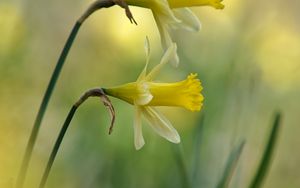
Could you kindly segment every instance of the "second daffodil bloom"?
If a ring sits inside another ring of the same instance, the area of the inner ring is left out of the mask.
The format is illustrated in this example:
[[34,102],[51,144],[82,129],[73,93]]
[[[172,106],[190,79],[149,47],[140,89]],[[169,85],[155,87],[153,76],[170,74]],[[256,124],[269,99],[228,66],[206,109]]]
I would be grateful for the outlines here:
[[[176,45],[174,42],[166,52],[161,61],[151,72],[147,74],[147,67],[149,60],[149,50],[147,50],[147,62],[144,69],[136,81],[112,88],[104,89],[106,94],[120,99],[134,105],[135,109],[134,130],[134,143],[136,149],[140,149],[145,143],[142,133],[141,118],[142,114],[147,119],[150,125],[158,134],[171,142],[176,143],[180,143],[180,137],[176,130],[172,125],[169,120],[156,109],[155,106],[176,106],[185,108],[191,111],[200,111],[204,99],[201,93],[202,87],[200,81],[196,78],[198,74],[190,74],[185,80],[173,83],[163,83],[153,82],[153,78],[159,71],[173,56],[176,51]],[[147,41],[146,49],[149,49]]]
[[[160,33],[162,45],[165,50],[169,49],[168,48],[173,42],[170,36],[169,31],[170,28],[181,28],[192,31],[198,31],[200,28],[200,22],[196,16],[186,7],[199,6],[211,6],[217,9],[223,9],[225,5],[221,4],[221,0],[123,0],[129,5],[137,6],[151,9],[152,12]],[[179,60],[177,53],[174,53],[172,58],[170,60],[174,66],[178,66]]]

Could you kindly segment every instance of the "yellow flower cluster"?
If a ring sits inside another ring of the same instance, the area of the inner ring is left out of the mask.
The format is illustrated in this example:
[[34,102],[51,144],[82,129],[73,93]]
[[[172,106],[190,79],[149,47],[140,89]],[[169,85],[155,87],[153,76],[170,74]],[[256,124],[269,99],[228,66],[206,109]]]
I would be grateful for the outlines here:
[[160,83],[152,81],[154,77],[168,61],[174,66],[178,66],[179,60],[177,53],[177,46],[173,41],[169,33],[170,29],[182,28],[191,31],[198,31],[201,25],[199,20],[188,7],[199,6],[210,6],[219,9],[223,9],[224,7],[220,0],[113,0],[122,7],[127,7],[126,11],[128,18],[132,18],[128,5],[136,6],[151,9],[160,34],[162,46],[165,52],[160,63],[147,74],[147,67],[149,60],[150,48],[148,38],[146,41],[146,48],[147,60],[145,68],[135,82],[128,83],[112,88],[108,88],[104,89],[105,93],[134,105],[136,111],[134,121],[134,131],[135,145],[136,149],[140,149],[145,143],[142,133],[141,120],[142,114],[148,121],[150,126],[161,136],[174,143],[180,143],[180,137],[168,119],[163,116],[156,108],[156,106],[173,106],[182,107],[191,111],[200,111],[202,107],[204,98],[201,93],[202,89],[201,82],[197,78],[197,74],[191,74],[184,80],[172,83]]

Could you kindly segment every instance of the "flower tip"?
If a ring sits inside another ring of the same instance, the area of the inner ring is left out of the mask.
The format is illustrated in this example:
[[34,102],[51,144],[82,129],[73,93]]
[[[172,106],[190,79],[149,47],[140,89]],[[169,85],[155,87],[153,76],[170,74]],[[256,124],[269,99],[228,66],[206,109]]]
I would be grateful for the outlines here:
[[178,134],[178,138],[176,140],[175,139],[173,143],[178,144],[181,142],[180,136]]
[[177,144],[179,144],[181,141],[179,134],[178,135],[177,130],[175,135],[172,136],[174,137],[167,137],[166,139],[171,142]]
[[138,150],[139,150],[144,146],[145,142],[143,141],[144,142],[135,143],[135,149]]
[[199,23],[197,26],[196,28],[195,26],[195,31],[198,32],[202,29],[202,26],[200,20]]
[[176,144],[180,143],[181,139],[180,140],[180,136],[177,131],[177,130],[173,128],[173,130],[168,134],[164,136],[163,137],[169,141]]

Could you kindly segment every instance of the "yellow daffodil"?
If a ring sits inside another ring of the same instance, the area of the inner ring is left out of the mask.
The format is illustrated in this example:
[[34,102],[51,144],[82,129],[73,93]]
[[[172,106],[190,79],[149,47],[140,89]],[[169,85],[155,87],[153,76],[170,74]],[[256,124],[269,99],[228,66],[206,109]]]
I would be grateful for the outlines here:
[[[221,9],[225,6],[220,2],[223,0],[123,0],[129,5],[137,6],[151,9],[159,30],[161,36],[161,40],[164,50],[167,50],[169,46],[173,43],[171,36],[170,38],[169,29],[172,28],[183,28],[192,31],[198,31],[200,28],[200,22],[196,16],[186,7],[199,6],[211,6],[217,9]],[[177,53],[174,53],[170,61],[174,66],[178,66],[179,60]],[[117,1],[121,0],[114,0]]]
[[176,106],[185,108],[191,111],[198,111],[202,108],[203,97],[201,93],[202,87],[200,81],[196,78],[198,74],[190,74],[185,80],[173,83],[162,83],[152,82],[153,78],[166,63],[170,61],[176,51],[176,45],[174,42],[167,50],[161,61],[151,72],[147,74],[147,67],[149,60],[150,49],[148,41],[146,43],[147,62],[144,69],[138,78],[136,82],[128,83],[117,87],[105,89],[104,90],[106,94],[123,100],[135,106],[134,134],[135,146],[136,149],[140,149],[145,143],[142,133],[141,120],[142,115],[147,119],[150,125],[158,134],[171,142],[176,143],[180,143],[180,137],[176,130],[173,127],[169,120],[163,116],[160,112],[155,109],[155,106]]

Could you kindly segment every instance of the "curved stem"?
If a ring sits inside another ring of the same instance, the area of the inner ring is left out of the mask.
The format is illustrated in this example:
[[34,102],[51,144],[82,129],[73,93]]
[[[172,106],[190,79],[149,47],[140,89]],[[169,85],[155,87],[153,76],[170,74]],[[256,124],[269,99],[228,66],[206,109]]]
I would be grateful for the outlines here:
[[91,89],[84,93],[76,103],[74,104],[69,112],[67,117],[60,131],[59,135],[56,140],[55,144],[53,148],[46,167],[44,172],[40,183],[39,188],[44,188],[48,178],[51,169],[56,156],[61,144],[65,134],[74,115],[78,107],[86,100],[90,97],[100,97],[100,98],[105,106],[108,107],[112,117],[111,118],[111,125],[109,130],[112,130],[112,128],[114,121],[115,117],[114,116],[115,112],[113,107],[110,101],[104,92],[102,88],[97,88],[95,89]]
[[33,126],[29,140],[27,144],[25,152],[19,173],[17,177],[16,184],[16,188],[21,188],[23,187],[27,172],[32,153],[40,127],[50,99],[61,71],[65,62],[67,56],[70,50],[80,28],[84,21],[92,14],[96,11],[102,8],[107,8],[115,5],[115,2],[112,0],[96,0],[84,13],[76,22],[67,40],[59,58],[53,73],[51,77],[47,88],[45,93]]
[[18,177],[17,178],[16,187],[21,188],[23,187],[24,182],[27,172],[29,164],[32,154],[33,148],[35,144],[41,123],[48,105],[51,96],[54,88],[58,79],[60,73],[70,49],[77,34],[82,24],[82,22],[76,22],[71,32],[67,41],[59,58],[53,73],[50,80],[42,101],[32,129],[30,137],[28,142],[19,173]]
[[54,147],[51,154],[45,170],[43,174],[42,179],[40,183],[39,188],[43,188],[45,185],[50,172],[52,166],[59,148],[63,139],[64,136],[75,113],[78,107],[78,106],[73,105],[65,121],[57,139]]

